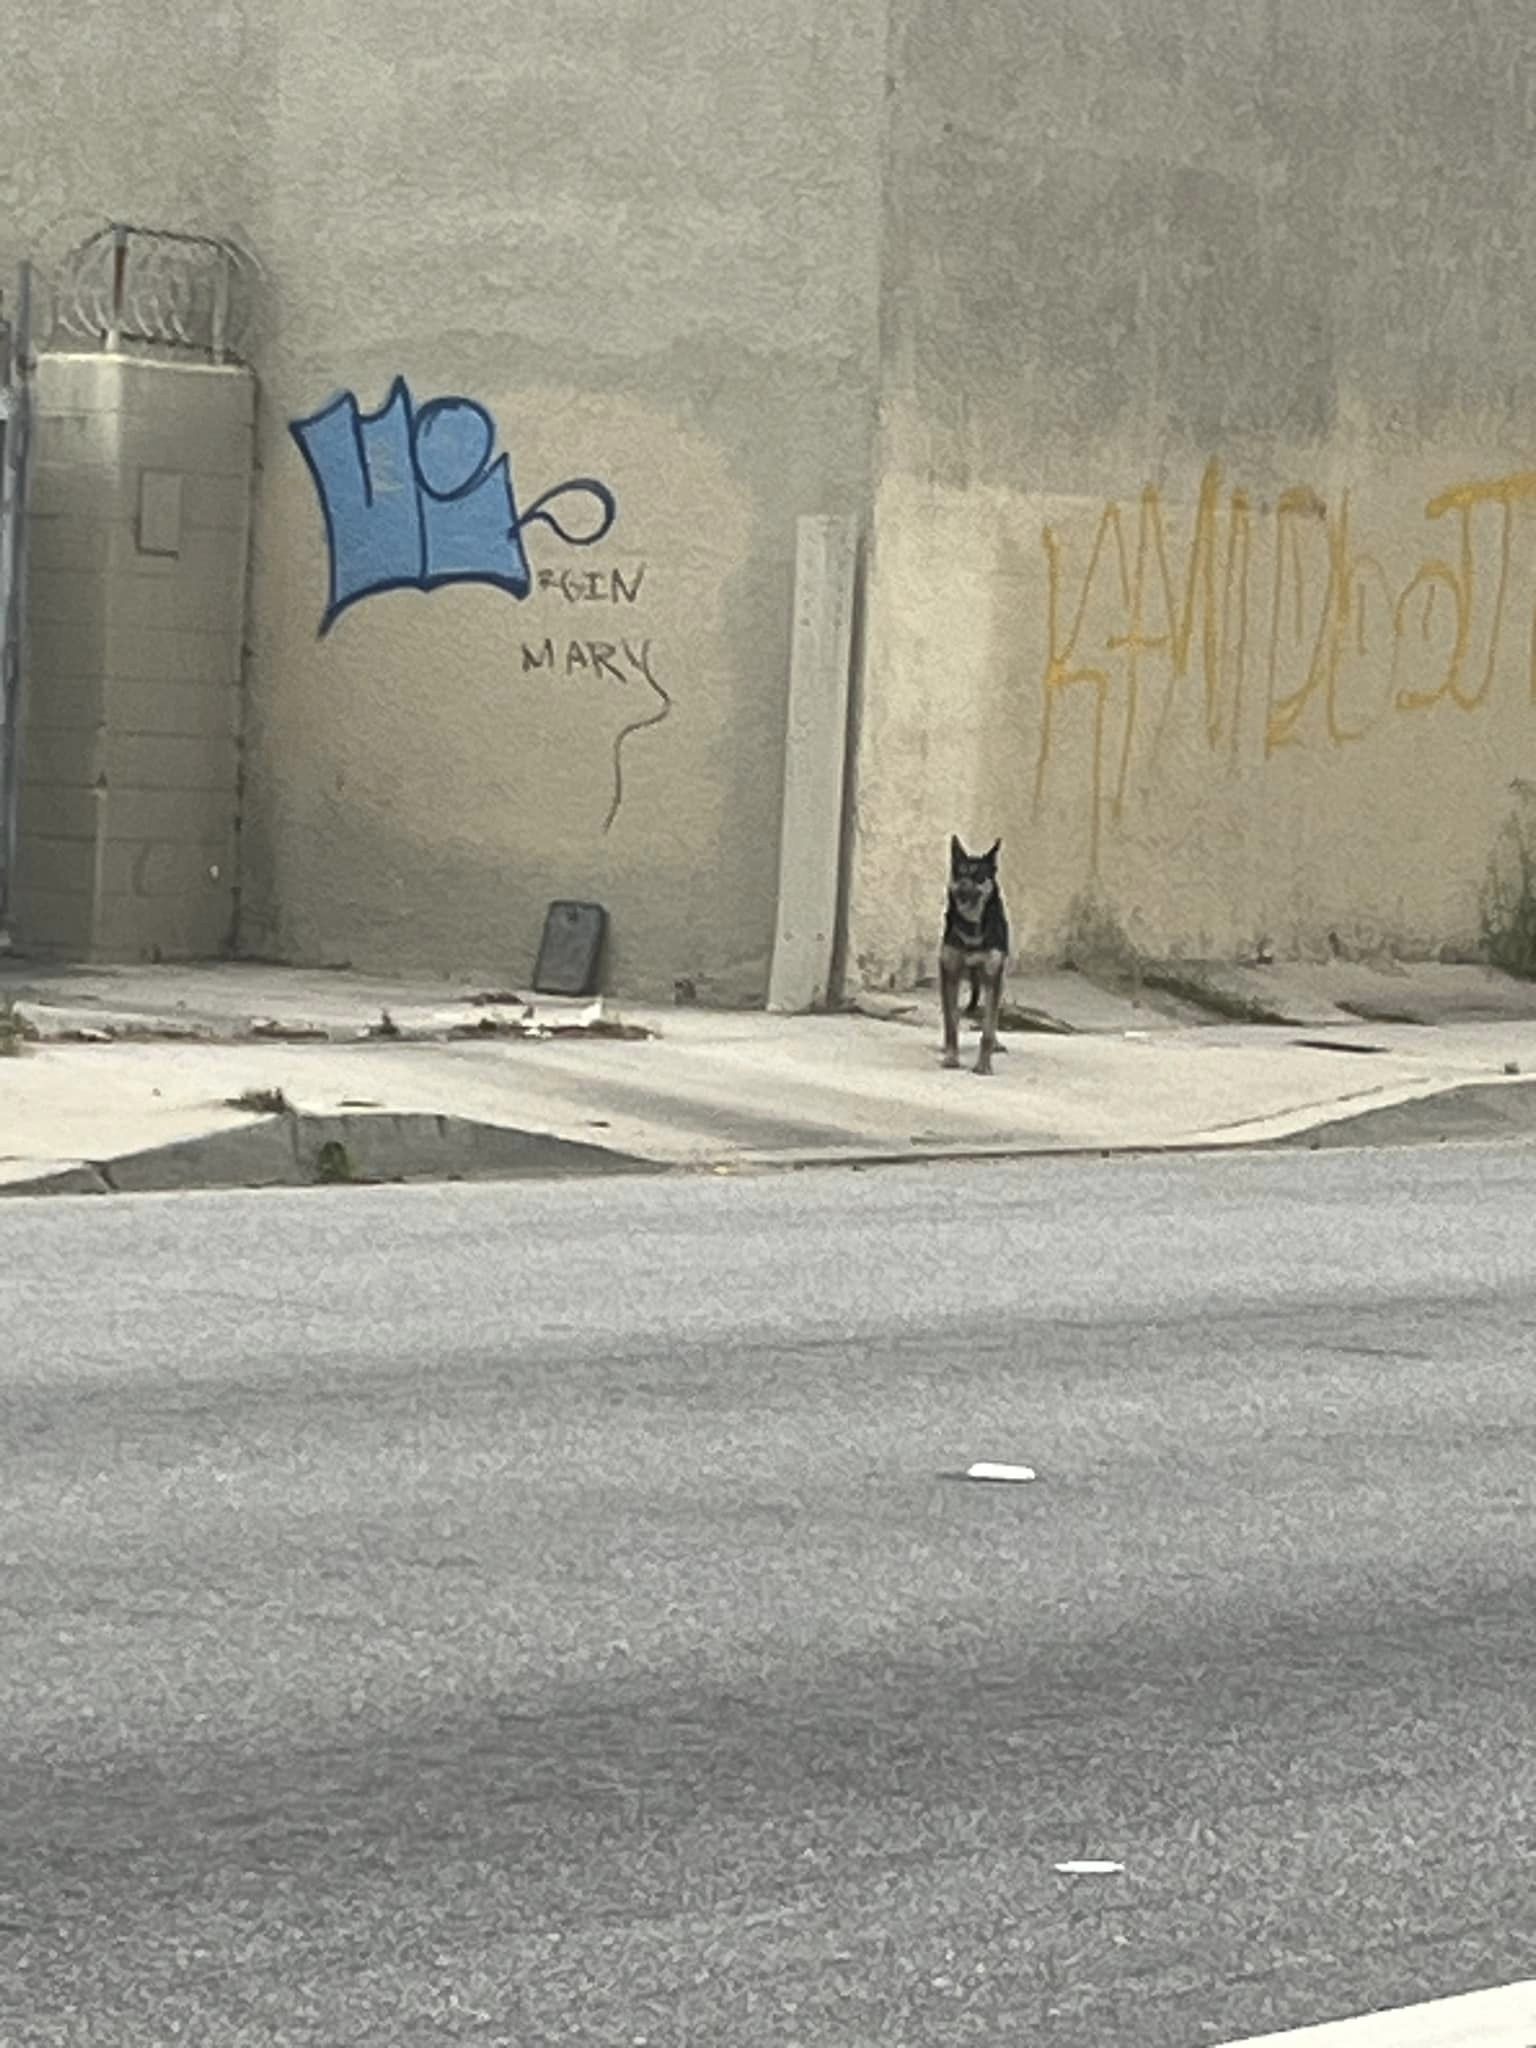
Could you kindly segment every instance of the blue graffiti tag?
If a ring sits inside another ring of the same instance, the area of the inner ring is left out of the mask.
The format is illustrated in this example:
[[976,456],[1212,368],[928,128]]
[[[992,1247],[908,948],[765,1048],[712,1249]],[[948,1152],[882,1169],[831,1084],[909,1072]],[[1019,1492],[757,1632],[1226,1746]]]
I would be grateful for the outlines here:
[[[617,519],[617,501],[606,486],[591,478],[576,478],[548,490],[520,515],[516,505],[508,455],[495,453],[496,427],[486,408],[465,397],[441,397],[417,407],[404,377],[397,377],[382,408],[366,415],[351,392],[343,393],[318,412],[289,426],[319,494],[329,547],[331,583],[321,633],[328,632],[342,612],[362,598],[404,588],[424,592],[460,582],[491,585],[522,601],[530,593],[532,577],[521,537],[530,526],[542,522],[571,547],[591,547],[606,537]],[[568,493],[586,496],[595,506],[598,521],[590,532],[572,532],[550,508]]]

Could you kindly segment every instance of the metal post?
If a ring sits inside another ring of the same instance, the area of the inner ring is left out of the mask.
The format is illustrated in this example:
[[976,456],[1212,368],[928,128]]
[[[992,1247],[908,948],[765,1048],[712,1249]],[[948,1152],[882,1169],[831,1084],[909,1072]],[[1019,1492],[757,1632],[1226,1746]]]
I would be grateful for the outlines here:
[[226,246],[218,249],[215,270],[214,295],[211,334],[211,352],[214,363],[222,365],[226,358],[226,336],[230,296],[231,255]]
[[112,231],[112,263],[110,311],[106,343],[109,353],[119,353],[121,349],[127,266],[129,229],[124,225],[114,225]]

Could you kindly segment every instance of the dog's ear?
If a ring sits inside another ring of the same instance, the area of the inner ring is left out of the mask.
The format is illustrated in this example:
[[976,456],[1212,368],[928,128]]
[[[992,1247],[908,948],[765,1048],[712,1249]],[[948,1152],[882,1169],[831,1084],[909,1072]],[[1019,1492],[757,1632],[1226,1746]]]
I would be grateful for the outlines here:
[[995,867],[1001,843],[999,837],[981,858],[989,865]]
[[965,851],[957,836],[952,835],[950,842],[950,854],[951,864],[955,865],[966,859]]

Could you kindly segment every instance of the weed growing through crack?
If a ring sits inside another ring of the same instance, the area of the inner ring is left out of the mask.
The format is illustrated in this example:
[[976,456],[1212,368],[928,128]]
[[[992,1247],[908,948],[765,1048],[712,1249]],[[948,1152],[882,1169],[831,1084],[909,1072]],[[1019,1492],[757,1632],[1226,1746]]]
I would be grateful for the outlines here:
[[291,1113],[292,1106],[280,1088],[250,1089],[235,1097],[226,1099],[228,1107],[250,1113],[264,1115],[278,1115]]
[[1483,898],[1482,929],[1488,963],[1522,979],[1536,980],[1536,784],[1517,779],[1512,785],[1518,804],[1503,828],[1490,860]]
[[343,1142],[332,1140],[321,1145],[316,1157],[316,1172],[318,1180],[324,1184],[342,1184],[352,1182],[357,1176],[347,1148]]
[[8,1002],[0,1002],[0,1057],[20,1057],[38,1037],[37,1029]]

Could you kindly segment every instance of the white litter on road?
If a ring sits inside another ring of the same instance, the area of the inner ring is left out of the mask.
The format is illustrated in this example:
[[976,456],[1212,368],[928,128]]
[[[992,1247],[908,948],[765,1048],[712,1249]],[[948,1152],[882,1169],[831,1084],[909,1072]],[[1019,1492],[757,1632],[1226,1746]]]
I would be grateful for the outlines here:
[[1124,1874],[1125,1866],[1120,1862],[1093,1860],[1072,1860],[1056,1864],[1054,1868],[1057,1873],[1079,1875],[1097,1875]]
[[970,1480],[1020,1483],[1034,1480],[1037,1476],[1036,1472],[1028,1466],[986,1462],[972,1463],[965,1475]]

